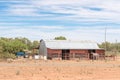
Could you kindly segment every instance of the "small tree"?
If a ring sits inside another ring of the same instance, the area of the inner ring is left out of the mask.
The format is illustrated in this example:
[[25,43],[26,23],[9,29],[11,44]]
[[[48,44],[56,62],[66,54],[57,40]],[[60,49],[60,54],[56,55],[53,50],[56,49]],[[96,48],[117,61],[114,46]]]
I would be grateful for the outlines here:
[[68,40],[63,36],[58,36],[60,37],[55,37],[54,40]]
[[32,46],[32,48],[38,47],[39,45],[39,41],[33,41]]
[[0,53],[4,52],[3,51],[3,49],[1,45],[0,47]]

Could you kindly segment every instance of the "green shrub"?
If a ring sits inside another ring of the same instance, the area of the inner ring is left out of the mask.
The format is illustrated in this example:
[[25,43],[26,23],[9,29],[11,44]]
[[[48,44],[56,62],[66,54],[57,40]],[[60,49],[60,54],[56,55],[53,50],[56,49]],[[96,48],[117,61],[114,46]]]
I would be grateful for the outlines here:
[[0,53],[0,58],[3,59],[9,59],[7,58],[15,59],[16,57],[16,55],[11,53]]

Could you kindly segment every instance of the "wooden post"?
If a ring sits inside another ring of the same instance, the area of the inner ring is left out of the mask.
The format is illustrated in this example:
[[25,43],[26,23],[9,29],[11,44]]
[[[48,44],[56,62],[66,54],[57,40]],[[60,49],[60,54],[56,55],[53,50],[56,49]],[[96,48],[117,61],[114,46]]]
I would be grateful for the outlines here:
[[87,58],[89,61],[89,53],[85,53],[87,54]]
[[73,53],[73,59],[75,59],[75,53]]
[[61,60],[61,57],[59,52],[58,55],[58,59]]

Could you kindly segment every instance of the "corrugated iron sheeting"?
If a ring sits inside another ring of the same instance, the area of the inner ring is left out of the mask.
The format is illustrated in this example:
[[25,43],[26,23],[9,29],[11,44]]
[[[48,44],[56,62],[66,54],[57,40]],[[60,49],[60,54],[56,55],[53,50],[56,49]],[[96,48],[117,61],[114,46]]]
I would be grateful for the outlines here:
[[62,40],[46,40],[45,43],[47,48],[54,49],[100,49],[97,44],[96,42],[90,41],[76,41]]

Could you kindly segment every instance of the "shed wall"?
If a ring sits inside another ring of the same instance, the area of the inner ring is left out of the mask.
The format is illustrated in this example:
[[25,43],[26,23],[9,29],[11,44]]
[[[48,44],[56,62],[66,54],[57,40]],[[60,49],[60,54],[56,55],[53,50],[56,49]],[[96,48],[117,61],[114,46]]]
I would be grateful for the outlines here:
[[99,58],[105,59],[105,50],[101,49],[102,50],[96,50],[96,54],[97,52],[99,54]]
[[101,50],[96,50],[96,53],[103,54],[105,53],[105,50],[99,49]]
[[[82,58],[86,59],[89,59],[90,54],[88,49],[70,49],[70,51],[69,55],[66,56],[71,58],[68,59],[77,58],[78,58],[81,59],[79,58],[84,59]],[[58,59],[62,58],[62,49],[51,49],[47,48],[48,56],[48,58],[52,59],[53,58],[60,58]],[[105,54],[104,50],[100,49],[101,50],[95,50],[96,53],[100,54],[100,57],[104,57],[104,52]]]
[[88,53],[88,50],[82,50],[72,49],[71,48],[70,53],[78,53],[83,54]]
[[51,49],[47,48],[47,50],[48,54],[52,54],[56,53],[57,54],[61,54],[62,53],[61,49]]

